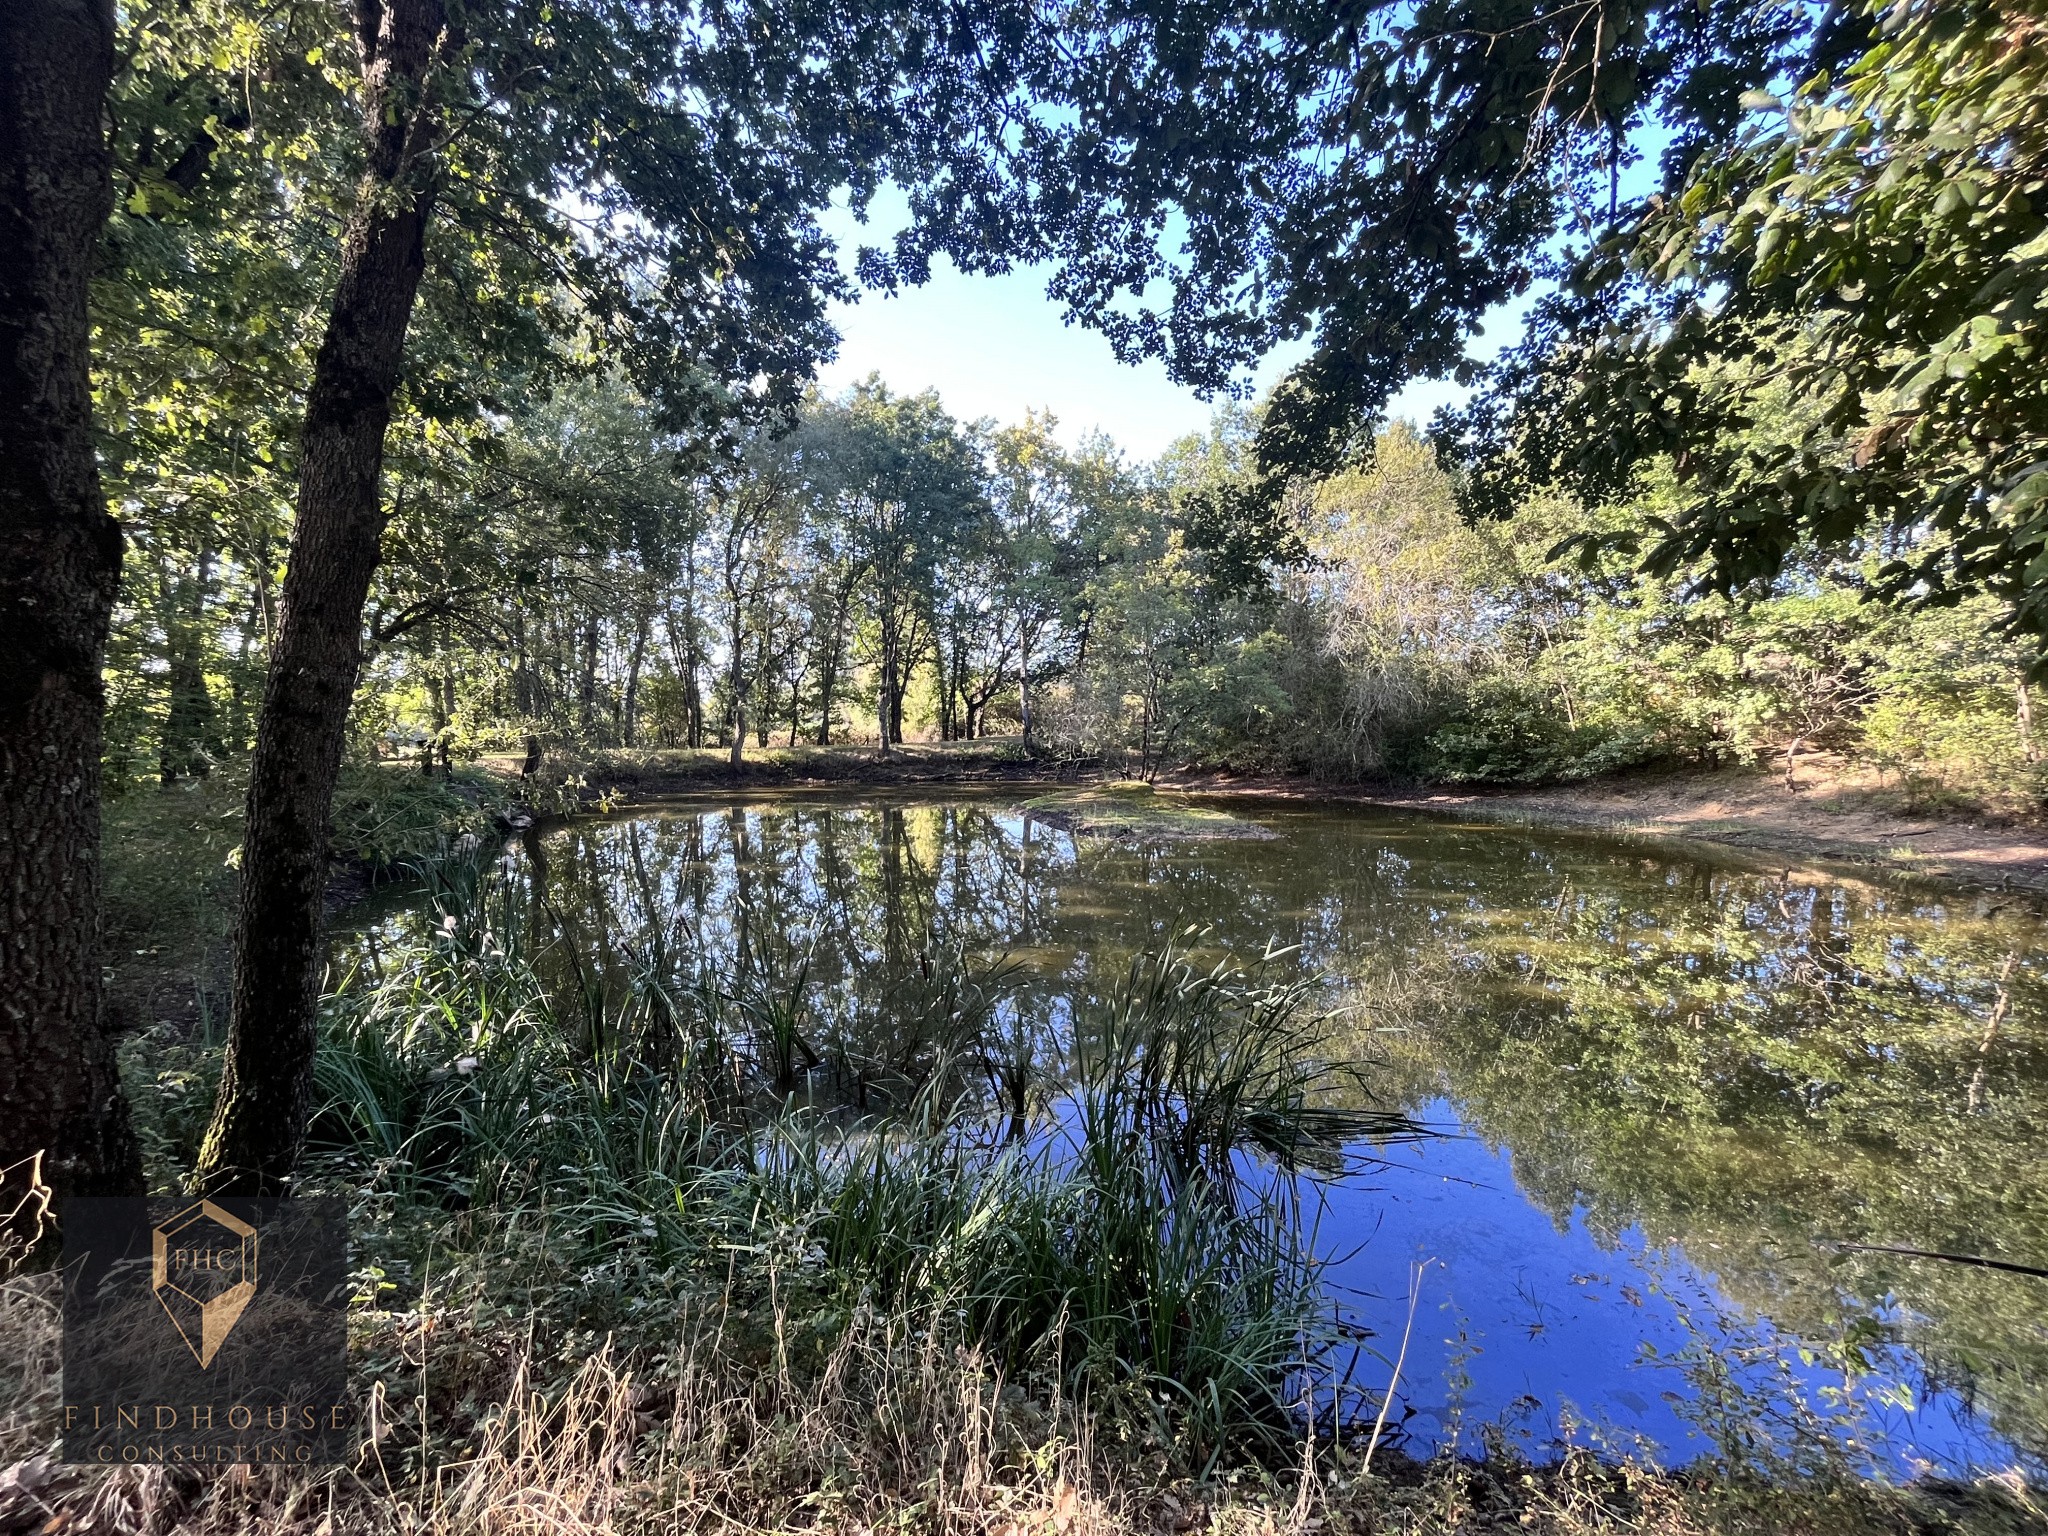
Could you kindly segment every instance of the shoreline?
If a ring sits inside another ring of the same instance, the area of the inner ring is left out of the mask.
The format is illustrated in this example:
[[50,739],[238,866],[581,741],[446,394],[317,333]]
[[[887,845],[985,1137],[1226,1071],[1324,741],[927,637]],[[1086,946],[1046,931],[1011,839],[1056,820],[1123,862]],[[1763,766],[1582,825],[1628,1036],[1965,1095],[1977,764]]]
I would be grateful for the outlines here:
[[1220,776],[1186,775],[1169,786],[1182,792],[1300,803],[1348,803],[1523,827],[1710,848],[1757,860],[1791,859],[1832,868],[1830,872],[1968,889],[2048,895],[2048,831],[1985,816],[1935,812],[1907,813],[1879,802],[1862,789],[1830,785],[1790,794],[1774,774],[1722,769],[1708,773],[1647,776],[1519,788],[1432,786],[1324,786],[1278,778],[1236,780]]
[[[1155,788],[1164,793],[1279,803],[1365,806],[1517,826],[1709,847],[1756,859],[1791,858],[1869,877],[2048,896],[2048,829],[1981,812],[1904,806],[1870,773],[1817,755],[1802,760],[1799,789],[1787,790],[1779,773],[1737,768],[1657,774],[1524,787],[1328,783],[1297,775],[1184,772],[1162,775]],[[626,806],[729,789],[744,791],[969,787],[1076,789],[1111,782],[1110,771],[1027,758],[1014,741],[908,744],[883,755],[871,747],[803,748],[747,758],[737,777],[723,761],[675,761],[679,754],[649,754],[635,762],[597,761],[592,786],[623,794]]]

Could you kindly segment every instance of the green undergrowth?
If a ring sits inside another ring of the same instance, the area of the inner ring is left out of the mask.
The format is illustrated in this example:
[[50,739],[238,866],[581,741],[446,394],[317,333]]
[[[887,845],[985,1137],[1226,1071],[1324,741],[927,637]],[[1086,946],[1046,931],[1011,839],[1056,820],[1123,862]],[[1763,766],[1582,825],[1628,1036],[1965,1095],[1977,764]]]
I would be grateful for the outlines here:
[[[230,943],[247,783],[241,764],[224,764],[205,778],[165,784],[148,779],[110,784],[102,808],[102,949],[109,1020],[116,1034],[139,1133],[163,1181],[213,1100],[231,979]],[[350,899],[375,882],[406,878],[451,857],[471,859],[511,803],[505,780],[477,770],[430,778],[412,768],[367,763],[345,766],[335,795],[332,845],[339,899]]]
[[513,789],[506,779],[480,769],[457,769],[447,775],[426,775],[413,768],[368,763],[345,766],[338,782],[333,805],[332,852],[337,859],[359,861],[381,877],[444,859],[465,837],[482,840],[512,805]]

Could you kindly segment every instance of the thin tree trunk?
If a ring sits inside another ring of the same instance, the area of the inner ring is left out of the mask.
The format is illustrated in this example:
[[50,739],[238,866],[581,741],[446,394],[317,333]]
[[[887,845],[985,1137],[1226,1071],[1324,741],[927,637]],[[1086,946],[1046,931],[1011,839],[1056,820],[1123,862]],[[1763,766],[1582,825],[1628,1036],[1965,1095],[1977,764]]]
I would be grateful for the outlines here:
[[942,741],[952,741],[957,737],[956,698],[960,642],[957,632],[952,636],[952,658],[948,658],[948,647],[943,639],[935,645],[934,654],[940,685],[940,732]]
[[684,619],[679,622],[671,599],[664,599],[665,629],[672,659],[682,687],[684,715],[684,745],[693,750],[702,747],[702,703],[697,674],[699,662],[695,633],[695,617],[687,596]]
[[446,635],[445,626],[433,627],[434,646],[433,666],[437,669],[429,673],[427,686],[431,709],[427,765],[427,771],[431,773],[436,757],[446,768],[449,754],[448,740],[452,723],[452,679],[448,679],[444,691]]
[[[101,114],[113,64],[114,10],[110,0],[8,0],[0,6],[0,932],[0,1171],[34,1162],[59,1195],[142,1193],[139,1159],[103,1018],[99,944],[102,657],[121,564],[123,538],[102,497],[91,434],[87,292],[93,249],[111,204],[110,165]],[[5,1175],[18,1192],[32,1168]],[[24,1226],[34,1218],[31,1202],[16,1212]]]
[[2025,761],[2032,763],[2040,759],[2033,732],[2033,714],[2028,683],[2024,675],[2016,682],[2016,722],[2019,741]]
[[850,596],[850,583],[838,593],[828,647],[821,668],[819,722],[816,740],[819,746],[830,746],[830,730],[833,717],[839,671],[845,643],[845,622]]
[[367,167],[343,241],[337,291],[310,385],[302,434],[298,506],[251,772],[245,828],[228,1049],[215,1112],[202,1148],[198,1176],[209,1193],[270,1194],[287,1188],[302,1148],[311,1095],[322,915],[333,791],[345,743],[347,713],[360,668],[362,613],[378,558],[383,521],[380,487],[384,442],[425,257],[424,237],[434,195],[421,158],[437,117],[426,94],[426,76],[444,29],[440,0],[358,0]]
[[881,748],[886,751],[892,744],[892,710],[897,690],[898,646],[896,625],[886,602],[882,617],[882,649],[878,703],[878,730]]
[[684,626],[684,642],[686,657],[683,682],[688,735],[686,744],[693,750],[704,746],[704,708],[699,674],[703,659],[700,646],[698,624],[695,606],[694,559],[692,554],[686,568]]
[[211,760],[208,749],[214,735],[214,710],[205,675],[204,615],[214,553],[203,547],[198,554],[193,574],[175,579],[166,561],[160,568],[166,649],[167,710],[159,746],[159,777],[164,784],[207,775]]
[[638,614],[623,696],[620,724],[621,744],[629,748],[636,745],[638,697],[641,674],[652,621],[651,612],[644,608]]
[[579,729],[586,743],[592,739],[595,719],[595,699],[600,643],[599,622],[596,614],[586,617],[582,631],[580,644],[582,664],[578,695],[579,703]]
[[1033,743],[1034,716],[1031,703],[1030,680],[1030,668],[1032,633],[1030,627],[1021,627],[1020,633],[1018,681],[1022,742],[1028,749]]
[[743,761],[746,715],[743,688],[743,654],[742,612],[740,603],[735,599],[732,612],[729,653],[730,661],[729,677],[731,726],[729,743],[731,768],[736,773],[741,769]]

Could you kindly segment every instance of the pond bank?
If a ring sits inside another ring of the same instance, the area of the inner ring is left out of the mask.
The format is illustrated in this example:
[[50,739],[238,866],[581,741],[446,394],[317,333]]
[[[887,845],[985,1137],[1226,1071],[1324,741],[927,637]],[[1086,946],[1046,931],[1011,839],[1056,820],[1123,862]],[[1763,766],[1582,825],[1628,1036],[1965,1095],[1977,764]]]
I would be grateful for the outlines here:
[[[1298,776],[1189,772],[1162,776],[1160,790],[1295,802],[1361,804],[1543,827],[1566,828],[1698,843],[1961,885],[2048,893],[2048,829],[1965,810],[1916,806],[1872,771],[1813,753],[1796,765],[1797,790],[1787,790],[1782,773],[1739,769],[1626,777],[1534,787],[1338,785]],[[1107,783],[1114,774],[1069,768],[1029,755],[1013,740],[905,744],[886,753],[864,746],[751,749],[736,775],[722,753],[708,749],[602,753],[587,769],[589,784],[634,801],[721,787],[893,787],[955,784],[1053,788]]]
[[1470,786],[1334,787],[1300,779],[1185,775],[1161,783],[1163,788],[1294,801],[1357,803],[1531,826],[1576,829],[1700,843],[1955,884],[2048,893],[2048,830],[1975,813],[1905,808],[1869,774],[1817,757],[1801,761],[1798,790],[1788,791],[1781,774],[1741,770],[1620,778],[1524,788]]

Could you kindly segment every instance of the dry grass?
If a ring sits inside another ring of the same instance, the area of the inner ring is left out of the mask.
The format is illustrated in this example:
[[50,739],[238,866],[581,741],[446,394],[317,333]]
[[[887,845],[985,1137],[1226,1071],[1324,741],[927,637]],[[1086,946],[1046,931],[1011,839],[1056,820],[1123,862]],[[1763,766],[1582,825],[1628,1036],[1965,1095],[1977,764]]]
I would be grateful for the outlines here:
[[[1705,1536],[1714,1532],[1857,1533],[2042,1530],[2039,1503],[2013,1484],[1934,1488],[1721,1486],[1576,1452],[1556,1465],[1409,1463],[1384,1451],[1368,1466],[1357,1447],[1305,1441],[1293,1463],[1239,1465],[1202,1482],[1168,1474],[1166,1458],[1127,1438],[1106,1444],[1084,1406],[1002,1379],[973,1350],[939,1345],[937,1332],[881,1316],[855,1321],[817,1368],[798,1376],[783,1356],[760,1362],[730,1348],[720,1319],[685,1321],[671,1354],[629,1363],[602,1340],[574,1362],[458,1315],[365,1318],[374,1331],[404,1334],[405,1369],[373,1381],[363,1403],[366,1432],[353,1465],[309,1470],[233,1469],[207,1474],[151,1468],[90,1469],[56,1464],[48,1431],[59,1399],[54,1276],[39,1273],[0,1280],[0,1356],[13,1366],[0,1436],[0,1532],[62,1536],[424,1536],[590,1536],[613,1532],[928,1532],[956,1536],[1447,1536],[1515,1531],[1564,1536]],[[502,1367],[481,1408],[451,1404],[451,1381],[474,1393],[478,1359]]]

